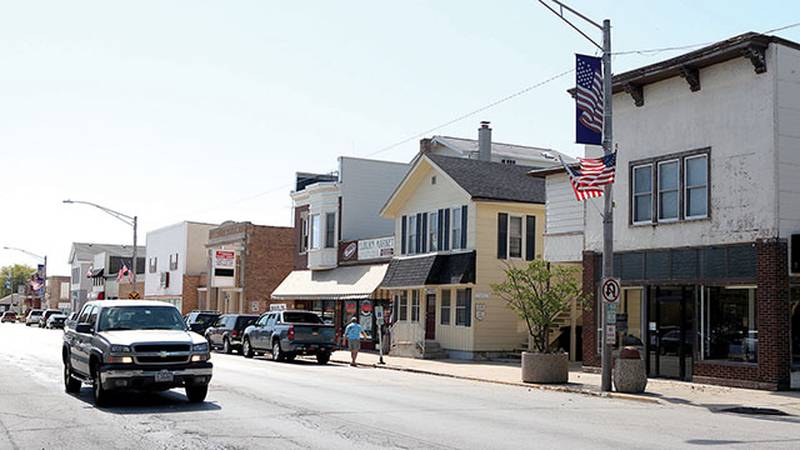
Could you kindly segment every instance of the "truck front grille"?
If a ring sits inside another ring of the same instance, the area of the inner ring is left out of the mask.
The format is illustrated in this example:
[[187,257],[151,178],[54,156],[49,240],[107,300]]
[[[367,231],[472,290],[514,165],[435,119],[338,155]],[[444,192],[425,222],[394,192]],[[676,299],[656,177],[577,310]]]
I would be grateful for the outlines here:
[[189,355],[185,354],[179,355],[168,355],[163,357],[158,355],[135,356],[137,363],[142,364],[160,364],[181,363],[185,363],[189,361]]
[[171,352],[190,352],[190,345],[186,344],[140,344],[138,345],[134,345],[133,350],[137,353],[148,353]]

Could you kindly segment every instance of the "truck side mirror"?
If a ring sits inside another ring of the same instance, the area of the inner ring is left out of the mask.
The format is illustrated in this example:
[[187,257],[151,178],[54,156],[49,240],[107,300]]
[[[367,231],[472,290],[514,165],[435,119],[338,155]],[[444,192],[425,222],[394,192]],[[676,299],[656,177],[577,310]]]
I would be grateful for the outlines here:
[[92,333],[92,325],[88,323],[80,323],[76,325],[75,330],[78,333],[88,334]]

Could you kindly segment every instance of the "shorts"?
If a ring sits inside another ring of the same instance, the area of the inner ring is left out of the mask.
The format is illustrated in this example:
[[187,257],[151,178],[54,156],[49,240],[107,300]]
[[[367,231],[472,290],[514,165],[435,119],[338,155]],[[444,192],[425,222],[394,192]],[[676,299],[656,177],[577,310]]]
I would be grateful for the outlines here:
[[361,346],[360,344],[360,340],[356,340],[350,339],[348,341],[348,347],[350,351],[359,351]]

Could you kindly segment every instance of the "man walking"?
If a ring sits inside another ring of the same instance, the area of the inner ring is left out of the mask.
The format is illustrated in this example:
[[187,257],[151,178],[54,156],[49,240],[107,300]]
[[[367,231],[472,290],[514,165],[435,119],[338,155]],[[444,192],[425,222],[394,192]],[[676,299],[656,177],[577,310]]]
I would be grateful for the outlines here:
[[356,360],[360,347],[360,341],[363,334],[363,330],[356,317],[352,317],[350,323],[346,328],[344,333],[347,340],[347,344],[351,354],[352,361],[350,365],[354,367],[356,366]]

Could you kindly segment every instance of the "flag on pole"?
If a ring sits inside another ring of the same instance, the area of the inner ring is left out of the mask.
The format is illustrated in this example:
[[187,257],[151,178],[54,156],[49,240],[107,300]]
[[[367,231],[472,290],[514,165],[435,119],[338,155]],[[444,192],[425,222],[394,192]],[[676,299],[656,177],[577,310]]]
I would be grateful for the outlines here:
[[616,152],[597,158],[579,158],[579,163],[576,167],[570,166],[564,163],[563,159],[559,156],[562,165],[569,176],[577,200],[581,201],[591,198],[599,197],[603,195],[603,185],[614,183],[616,160]]
[[120,269],[117,276],[117,281],[119,282],[123,280],[123,278],[127,277],[129,281],[132,281],[132,275],[130,271],[127,267],[127,265],[123,264],[122,268],[120,268]]
[[602,145],[603,120],[603,81],[601,71],[602,63],[601,58],[585,55],[576,54],[576,86],[575,90],[576,112],[576,143]]

